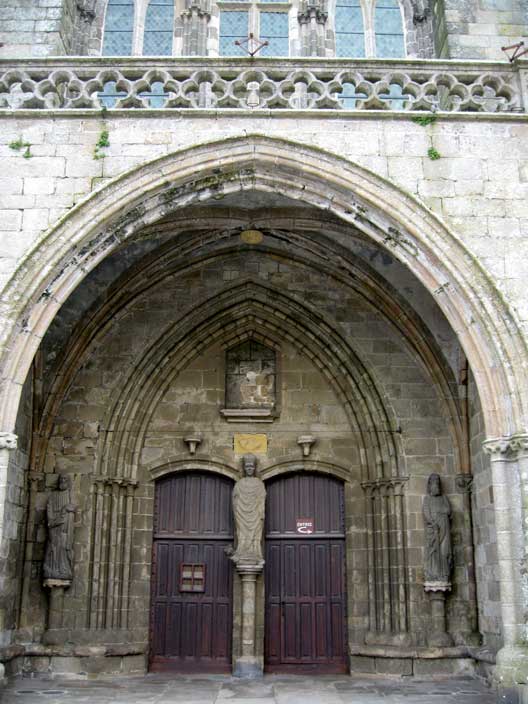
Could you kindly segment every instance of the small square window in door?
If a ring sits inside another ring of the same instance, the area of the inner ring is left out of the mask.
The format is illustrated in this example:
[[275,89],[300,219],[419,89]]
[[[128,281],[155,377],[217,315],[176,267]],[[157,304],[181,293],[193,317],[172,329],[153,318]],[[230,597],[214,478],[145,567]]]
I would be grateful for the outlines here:
[[180,592],[184,592],[201,593],[205,592],[205,563],[182,563],[180,566]]

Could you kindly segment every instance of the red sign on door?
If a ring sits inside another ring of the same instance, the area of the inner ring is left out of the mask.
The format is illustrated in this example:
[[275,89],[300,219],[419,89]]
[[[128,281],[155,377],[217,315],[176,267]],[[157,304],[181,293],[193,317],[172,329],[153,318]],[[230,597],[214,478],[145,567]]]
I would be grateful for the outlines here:
[[300,518],[296,520],[296,532],[305,535],[309,535],[314,533],[314,520],[311,518]]

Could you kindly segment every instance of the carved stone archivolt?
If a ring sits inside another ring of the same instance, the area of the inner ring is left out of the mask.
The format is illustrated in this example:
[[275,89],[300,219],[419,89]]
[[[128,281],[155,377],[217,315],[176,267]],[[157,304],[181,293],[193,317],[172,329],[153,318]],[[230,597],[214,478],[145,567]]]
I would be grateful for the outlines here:
[[366,640],[370,643],[405,643],[408,639],[408,610],[409,612],[406,554],[406,544],[404,526],[405,507],[404,502],[404,488],[408,477],[389,477],[362,483],[366,498],[368,562],[369,566],[368,587],[369,595],[369,628]]

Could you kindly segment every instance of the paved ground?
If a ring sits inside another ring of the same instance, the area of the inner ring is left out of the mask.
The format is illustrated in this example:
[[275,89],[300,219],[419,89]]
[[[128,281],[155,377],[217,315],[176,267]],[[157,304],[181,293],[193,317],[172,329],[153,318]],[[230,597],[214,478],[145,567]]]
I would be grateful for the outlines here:
[[40,677],[13,679],[0,696],[1,704],[185,704],[250,704],[390,704],[484,704],[493,704],[496,700],[492,692],[480,683],[470,679],[453,679],[436,682],[388,679],[384,680],[342,676],[307,677],[289,676],[266,676],[263,680],[250,682],[219,676],[200,676],[149,675],[142,677],[99,680],[93,681]]

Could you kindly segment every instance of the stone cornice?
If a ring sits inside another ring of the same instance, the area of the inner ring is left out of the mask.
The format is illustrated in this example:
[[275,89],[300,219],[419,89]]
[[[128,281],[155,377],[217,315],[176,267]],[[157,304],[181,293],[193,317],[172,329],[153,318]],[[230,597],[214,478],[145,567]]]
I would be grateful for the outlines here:
[[520,456],[528,453],[528,433],[518,433],[507,437],[503,437],[487,439],[483,444],[483,451],[490,456],[492,460],[515,460]]
[[8,432],[0,432],[0,449],[13,450],[17,448],[18,438],[16,434]]

